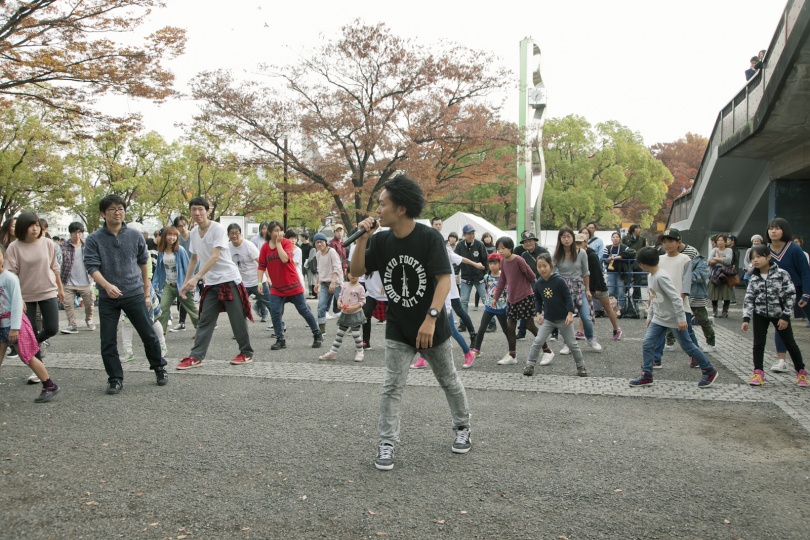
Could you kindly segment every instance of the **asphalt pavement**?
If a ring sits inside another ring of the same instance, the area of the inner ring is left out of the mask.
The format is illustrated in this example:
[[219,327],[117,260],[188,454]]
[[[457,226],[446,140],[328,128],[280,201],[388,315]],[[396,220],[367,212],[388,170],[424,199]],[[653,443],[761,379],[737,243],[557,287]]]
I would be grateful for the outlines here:
[[[127,365],[123,393],[111,397],[104,393],[106,379],[98,352],[98,331],[52,337],[46,364],[63,390],[50,404],[33,403],[39,388],[24,384],[30,371],[16,359],[5,359],[0,374],[0,538],[348,538],[717,538],[722,539],[805,538],[810,430],[810,394],[794,386],[791,375],[768,375],[764,388],[748,388],[743,377],[750,368],[750,336],[739,333],[740,311],[732,308],[731,318],[717,321],[719,353],[710,356],[721,374],[713,388],[697,390],[698,373],[681,353],[666,353],[654,387],[630,389],[626,381],[639,373],[643,320],[622,320],[623,340],[612,342],[607,318],[596,321],[603,353],[585,352],[590,377],[577,377],[572,357],[559,355],[531,379],[521,374],[530,341],[519,341],[518,365],[496,366],[507,345],[501,332],[486,334],[482,355],[470,370],[461,369],[461,351],[454,346],[455,361],[467,389],[472,412],[473,450],[464,456],[450,453],[453,437],[447,403],[429,370],[412,371],[403,406],[402,442],[396,449],[394,470],[383,472],[373,468],[383,368],[383,325],[373,325],[372,347],[362,362],[354,362],[351,340],[345,340],[336,362],[319,361],[303,321],[294,311],[287,312],[288,350],[270,352],[271,334],[261,322],[249,325],[256,361],[246,367],[227,364],[237,351],[224,313],[203,366],[183,373],[172,368],[190,349],[193,330],[168,334],[170,384],[158,388],[140,350]],[[796,322],[800,345],[807,351],[810,331]],[[328,321],[327,344],[334,338],[335,321]]]

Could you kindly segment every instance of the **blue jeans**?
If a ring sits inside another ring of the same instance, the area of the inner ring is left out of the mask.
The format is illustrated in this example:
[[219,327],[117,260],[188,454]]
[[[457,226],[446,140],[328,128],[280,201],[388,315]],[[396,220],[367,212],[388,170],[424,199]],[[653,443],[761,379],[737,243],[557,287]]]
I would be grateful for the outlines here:
[[[693,319],[693,313],[685,312],[686,319],[688,327],[687,330],[691,339],[695,345],[699,345],[697,339],[696,335],[694,331],[692,323]],[[666,341],[674,344],[674,330],[667,331],[667,337]],[[663,346],[656,359],[659,360],[661,359],[661,355],[663,351]],[[688,303],[688,298],[684,300]]]
[[[385,378],[381,398],[381,410],[378,428],[380,443],[396,444],[400,439],[400,421],[402,410],[402,397],[404,392],[411,363],[417,350],[406,343],[386,339],[385,360]],[[419,350],[431,367],[434,375],[444,392],[450,408],[453,428],[471,427],[469,408],[464,387],[453,363],[451,343],[448,339],[444,342],[429,349]]]
[[326,314],[329,309],[331,302],[339,297],[342,288],[339,285],[334,288],[334,293],[329,293],[329,282],[321,282],[318,296],[317,317],[317,322],[322,325],[326,320]]
[[625,294],[626,290],[624,286],[624,280],[621,273],[616,272],[606,272],[608,291],[610,296],[613,296],[617,299],[621,309],[625,309]]
[[100,340],[102,361],[110,383],[114,380],[123,381],[124,373],[122,368],[117,345],[117,333],[121,312],[123,311],[143,342],[145,354],[152,370],[165,366],[166,362],[162,356],[159,340],[152,326],[153,322],[150,318],[146,306],[143,292],[136,295],[114,299],[104,296],[98,297],[98,309],[100,325]]
[[459,285],[459,291],[461,304],[464,311],[466,314],[468,311],[468,305],[472,290],[475,289],[483,300],[486,298],[486,292],[484,284],[482,281],[474,281],[470,284],[462,279]]
[[262,284],[246,288],[248,295],[254,294],[256,297],[256,302],[259,306],[259,311],[261,318],[266,317],[270,309],[269,289],[265,283]]
[[470,349],[463,337],[459,332],[455,325],[452,309],[448,313],[448,318],[451,330],[451,335],[456,341],[462,349],[465,355],[470,351]]
[[[643,358],[642,371],[652,373],[654,360],[656,357],[656,351],[662,350],[665,342],[667,330],[671,330],[683,351],[692,358],[696,360],[702,370],[709,369],[713,367],[708,358],[695,343],[690,336],[688,330],[679,330],[676,328],[669,328],[650,322],[645,334],[642,347],[643,353]],[[660,352],[657,357],[660,359]]]
[[593,324],[591,317],[591,305],[587,298],[587,294],[583,291],[581,305],[577,308],[583,325],[583,328],[586,339],[590,340],[594,337]]
[[319,335],[320,331],[317,321],[306,303],[306,299],[303,292],[296,295],[284,297],[270,294],[270,310],[274,333],[276,338],[280,340],[284,339],[282,316],[283,312],[283,307],[286,302],[292,303],[299,313],[305,320],[314,335]]

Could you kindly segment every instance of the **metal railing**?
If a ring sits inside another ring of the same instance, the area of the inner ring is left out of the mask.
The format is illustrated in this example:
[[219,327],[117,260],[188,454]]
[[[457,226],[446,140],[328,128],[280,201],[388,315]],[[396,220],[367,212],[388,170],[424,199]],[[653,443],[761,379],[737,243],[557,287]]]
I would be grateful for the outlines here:
[[795,25],[808,0],[789,0],[781,17],[777,28],[763,60],[763,66],[745,85],[738,93],[719,113],[706,150],[697,173],[694,184],[690,192],[674,200],[671,207],[667,225],[687,219],[691,212],[694,194],[703,179],[709,160],[718,146],[734,139],[740,142],[753,133],[753,120],[766,91],[772,82],[771,75],[779,72],[778,67],[788,41],[795,29]]

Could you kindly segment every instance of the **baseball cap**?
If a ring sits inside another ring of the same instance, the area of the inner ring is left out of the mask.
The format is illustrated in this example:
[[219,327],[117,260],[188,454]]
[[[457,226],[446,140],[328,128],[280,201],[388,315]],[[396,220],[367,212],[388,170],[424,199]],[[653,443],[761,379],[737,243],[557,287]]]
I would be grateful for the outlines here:
[[575,242],[585,242],[586,240],[585,235],[581,233],[577,233],[575,236]]
[[342,230],[344,229],[343,225],[339,224],[338,224],[336,225],[335,225],[333,230]]
[[502,259],[501,255],[496,252],[495,252],[488,255],[488,262],[495,260],[501,263]]
[[470,224],[467,224],[463,226],[462,230],[463,234],[466,234],[471,232],[475,232],[475,230],[476,230],[474,226]]
[[534,240],[535,242],[539,241],[538,239],[532,232],[528,231],[524,231],[521,235],[521,243],[528,240]]
[[681,239],[681,234],[679,230],[674,228],[671,228],[664,231],[659,237],[659,239],[668,238],[678,241],[682,240]]

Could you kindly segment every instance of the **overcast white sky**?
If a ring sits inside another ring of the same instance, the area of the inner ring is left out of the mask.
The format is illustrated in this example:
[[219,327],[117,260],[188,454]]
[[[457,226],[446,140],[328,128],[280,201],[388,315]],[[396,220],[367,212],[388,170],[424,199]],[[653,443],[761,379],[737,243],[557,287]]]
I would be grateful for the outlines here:
[[[261,62],[282,65],[296,61],[307,49],[339,35],[339,28],[357,17],[368,23],[385,22],[395,34],[429,45],[443,39],[496,54],[514,73],[516,83],[503,112],[504,119],[518,122],[517,87],[520,39],[533,37],[543,51],[543,76],[548,92],[547,118],[579,113],[593,123],[613,119],[642,134],[646,144],[676,140],[689,131],[709,136],[718,112],[744,84],[749,58],[769,45],[785,5],[784,0],[560,0],[465,2],[438,0],[383,1],[379,0],[288,2],[257,0],[167,0],[168,7],[153,14],[150,27],[173,25],[188,29],[187,53],[171,63],[179,91],[187,91],[187,82],[199,71],[226,67],[246,76]],[[171,141],[183,132],[173,124],[190,121],[197,105],[191,100],[171,101],[159,107],[138,101],[120,98],[103,102],[107,112],[142,112],[147,130],[155,130]]]

